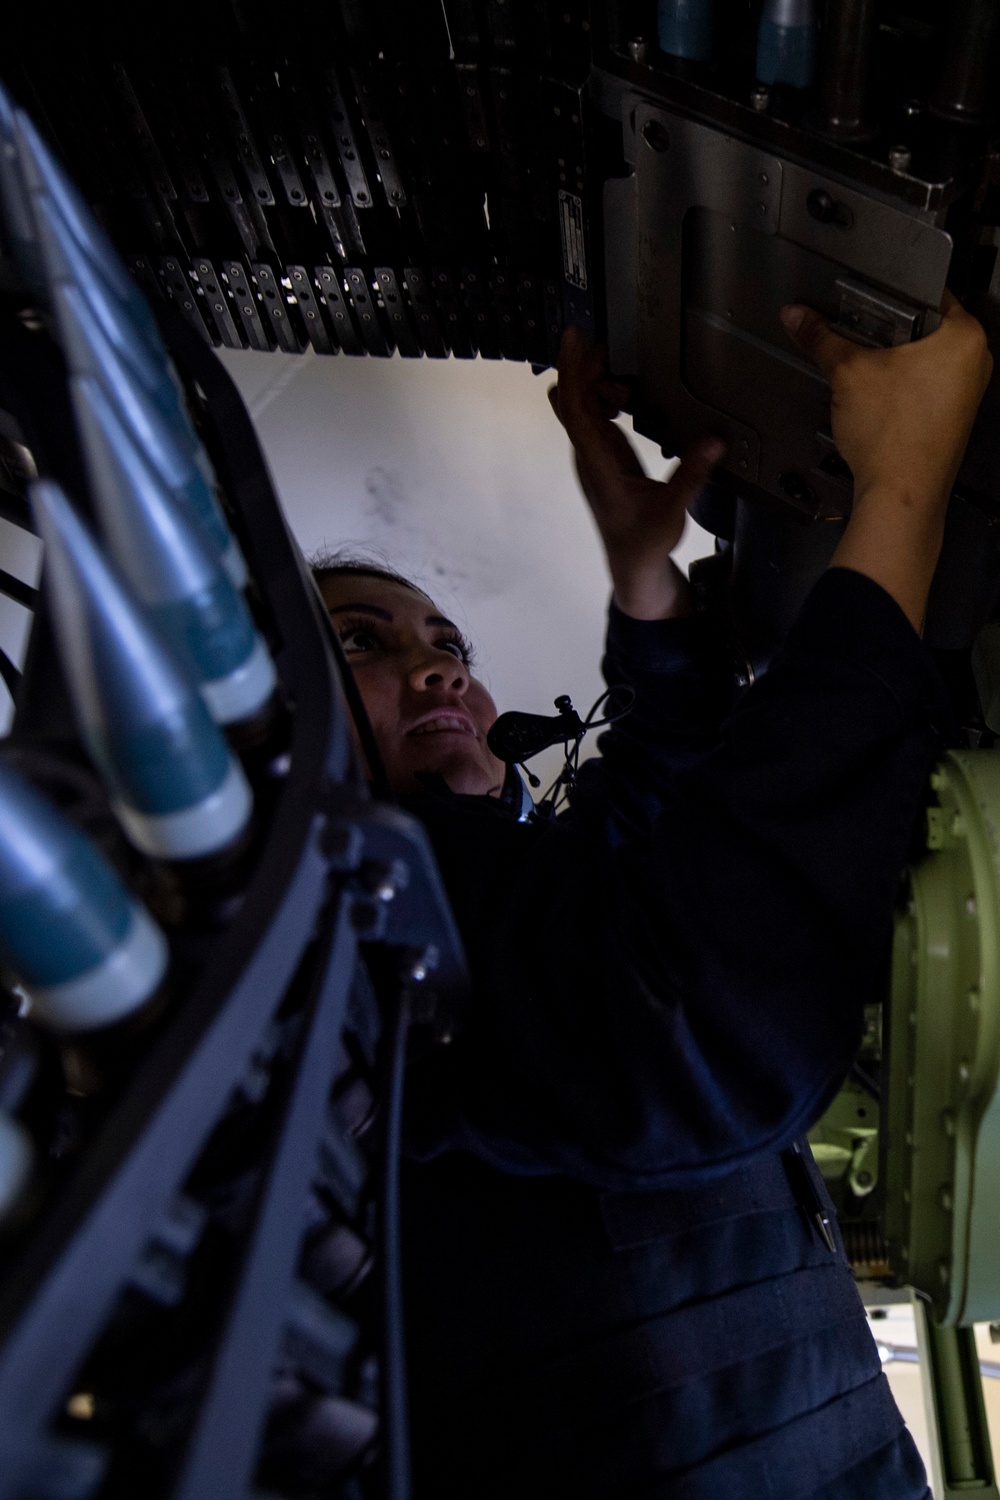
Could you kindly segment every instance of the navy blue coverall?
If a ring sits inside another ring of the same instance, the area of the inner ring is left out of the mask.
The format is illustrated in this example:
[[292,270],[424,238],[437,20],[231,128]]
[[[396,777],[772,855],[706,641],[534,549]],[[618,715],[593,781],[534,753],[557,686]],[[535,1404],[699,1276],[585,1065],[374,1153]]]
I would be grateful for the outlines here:
[[474,990],[463,1028],[409,1063],[403,1237],[416,1496],[428,1500],[926,1500],[924,1468],[888,1389],[842,1247],[831,1255],[797,1203],[780,1154],[816,1121],[844,1079],[859,1042],[864,1004],[881,997],[892,914],[946,709],[931,658],[892,598],[861,574],[835,569],[820,580],[769,673],[732,706],[728,661],[708,618],[638,623],[611,609],[604,676],[636,688],[635,709],[602,738],[602,755],[584,765],[570,812],[549,826],[521,825],[498,799],[423,795],[413,803],[429,829],[469,955]]

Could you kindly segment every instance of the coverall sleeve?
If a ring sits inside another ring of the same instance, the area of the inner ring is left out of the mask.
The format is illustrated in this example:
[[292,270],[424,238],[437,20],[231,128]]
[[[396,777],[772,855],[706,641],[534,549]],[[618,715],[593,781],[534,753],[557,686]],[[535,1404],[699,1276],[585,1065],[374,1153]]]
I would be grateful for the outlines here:
[[[891,596],[861,574],[831,569],[817,585],[771,669],[734,707],[715,742],[678,767],[659,762],[659,808],[647,827],[622,837],[613,780],[633,775],[634,749],[622,747],[617,768],[606,755],[604,810],[595,784],[579,812],[526,842],[470,943],[475,993],[469,1026],[452,1046],[430,1054],[416,1072],[415,1155],[459,1147],[514,1173],[564,1172],[608,1189],[629,1190],[687,1184],[732,1170],[761,1151],[780,1150],[802,1135],[821,1113],[846,1074],[859,1039],[863,1007],[882,993],[895,902],[947,708],[930,656]],[[631,621],[621,646],[611,624],[616,668],[647,679],[654,656]],[[653,726],[661,710],[651,704],[632,724]]]
[[593,804],[607,820],[607,835],[612,842],[650,827],[659,810],[664,790],[676,774],[691,766],[720,742],[723,722],[735,697],[732,652],[726,631],[713,614],[651,622],[637,621],[624,614],[611,602],[602,672],[609,687],[629,686],[635,695],[631,708],[599,738],[600,756],[583,762],[573,800],[583,817]]

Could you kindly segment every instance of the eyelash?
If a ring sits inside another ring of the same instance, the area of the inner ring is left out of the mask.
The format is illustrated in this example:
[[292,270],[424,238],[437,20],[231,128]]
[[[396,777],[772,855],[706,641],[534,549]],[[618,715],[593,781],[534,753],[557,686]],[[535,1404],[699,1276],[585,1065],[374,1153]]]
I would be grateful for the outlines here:
[[[349,619],[342,622],[339,628],[341,644],[349,655],[352,649],[347,643],[352,635],[369,635],[377,644],[381,644],[378,628],[365,618],[352,621]],[[457,648],[457,656],[467,668],[472,666],[474,658],[471,644],[458,632],[437,638],[434,644],[442,649],[452,646]]]

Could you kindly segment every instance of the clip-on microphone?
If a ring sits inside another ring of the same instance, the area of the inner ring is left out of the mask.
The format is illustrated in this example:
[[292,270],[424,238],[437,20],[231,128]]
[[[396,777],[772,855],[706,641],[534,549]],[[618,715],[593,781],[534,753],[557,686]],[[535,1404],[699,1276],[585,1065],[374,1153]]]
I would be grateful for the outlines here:
[[[607,689],[596,701],[585,720],[581,720],[568,695],[563,695],[554,700],[557,716],[545,716],[514,711],[501,714],[487,733],[487,743],[492,752],[506,764],[520,766],[532,787],[540,786],[540,780],[525,768],[523,762],[555,744],[562,742],[567,748],[564,767],[536,810],[541,816],[551,816],[555,811],[561,793],[565,794],[573,784],[578,766],[580,745],[588,730],[613,723],[629,712],[634,702],[634,690],[626,685]],[[595,720],[594,715],[603,703],[620,701],[624,695],[626,700],[622,706],[609,712],[604,718]]]
[[[554,744],[577,739],[585,732],[585,725],[574,708],[569,695],[563,695],[553,701],[558,713],[555,717],[512,711],[500,715],[487,733],[487,743],[493,754],[506,763],[519,765]],[[537,787],[540,783],[537,777],[525,771],[531,785]]]

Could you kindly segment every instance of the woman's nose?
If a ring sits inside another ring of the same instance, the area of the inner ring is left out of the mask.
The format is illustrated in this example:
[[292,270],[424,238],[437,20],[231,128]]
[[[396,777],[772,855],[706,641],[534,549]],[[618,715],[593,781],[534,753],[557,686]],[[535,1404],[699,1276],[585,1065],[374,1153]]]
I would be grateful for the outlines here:
[[469,681],[468,669],[463,661],[448,651],[431,648],[422,654],[411,670],[410,679],[412,685],[420,691],[442,686],[454,692],[463,693],[467,689]]

